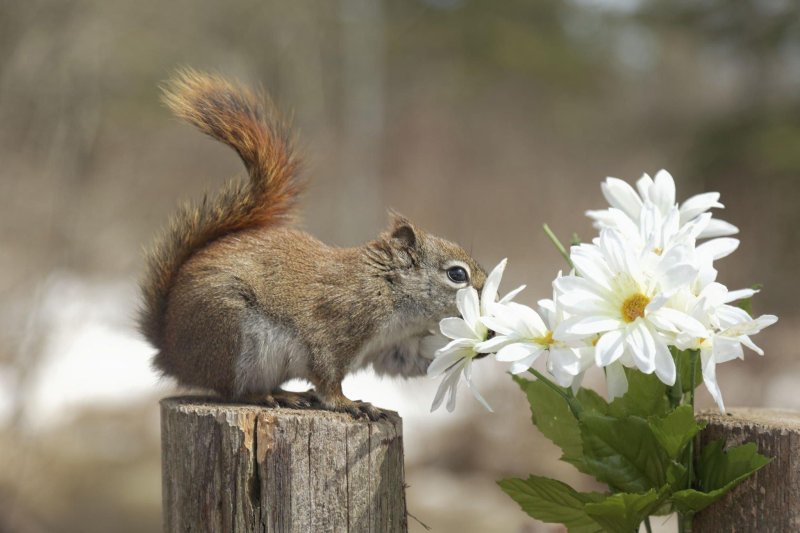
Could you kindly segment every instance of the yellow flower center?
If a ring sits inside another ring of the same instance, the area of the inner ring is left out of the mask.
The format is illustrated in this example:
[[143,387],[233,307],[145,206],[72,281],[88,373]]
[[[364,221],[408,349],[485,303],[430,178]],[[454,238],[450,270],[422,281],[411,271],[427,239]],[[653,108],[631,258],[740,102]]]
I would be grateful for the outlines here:
[[653,249],[653,252],[657,255],[661,256],[663,252],[663,248],[661,247],[657,247]]
[[548,346],[553,344],[553,331],[548,330],[544,336],[540,337],[534,339],[536,343],[544,346]]
[[622,318],[625,322],[631,323],[638,318],[644,316],[645,309],[651,299],[640,293],[636,293],[629,297],[623,302],[621,310]]

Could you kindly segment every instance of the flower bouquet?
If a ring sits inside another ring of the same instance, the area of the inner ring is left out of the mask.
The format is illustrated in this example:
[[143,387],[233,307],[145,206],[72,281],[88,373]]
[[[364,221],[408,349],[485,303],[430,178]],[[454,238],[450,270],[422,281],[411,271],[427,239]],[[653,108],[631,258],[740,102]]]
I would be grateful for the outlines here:
[[[715,441],[696,454],[694,438],[705,426],[694,417],[694,391],[702,381],[721,411],[725,408],[715,372],[716,365],[743,357],[743,346],[764,355],[750,337],[778,320],[774,315],[751,316],[751,300],[758,288],[730,290],[718,281],[714,263],[737,249],[736,226],[712,217],[710,209],[723,207],[716,192],[698,194],[678,205],[672,176],[662,169],[653,179],[646,174],[632,187],[620,179],[608,178],[601,187],[610,208],[588,212],[600,234],[589,243],[573,242],[568,252],[546,225],[545,230],[569,264],[569,273],[555,277],[552,298],[538,301],[538,311],[513,301],[523,286],[498,299],[498,290],[506,263],[505,259],[489,274],[479,297],[474,287],[460,290],[456,299],[461,316],[440,321],[441,334],[427,340],[440,346],[427,373],[442,380],[431,409],[437,409],[447,396],[447,410],[455,409],[457,385],[462,378],[485,408],[492,410],[471,383],[472,362],[491,354],[497,361],[510,363],[512,377],[527,396],[536,428],[563,450],[561,459],[609,486],[608,492],[579,492],[559,481],[539,476],[499,481],[499,486],[531,516],[542,521],[564,524],[570,532],[636,532],[642,523],[650,530],[649,516],[678,512],[680,531],[691,531],[692,517],[770,461],[749,444],[725,449],[725,442]],[[609,399],[581,386],[584,374],[595,365],[604,371]],[[546,374],[532,367],[539,358],[546,358]]]

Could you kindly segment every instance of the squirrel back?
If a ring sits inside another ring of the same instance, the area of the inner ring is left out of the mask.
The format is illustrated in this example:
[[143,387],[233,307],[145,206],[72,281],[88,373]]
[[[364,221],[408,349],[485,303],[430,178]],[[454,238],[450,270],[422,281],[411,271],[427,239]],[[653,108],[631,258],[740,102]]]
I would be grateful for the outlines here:
[[240,156],[249,174],[249,180],[236,180],[229,183],[215,196],[204,198],[199,204],[185,204],[171,221],[170,225],[147,253],[145,274],[141,284],[144,299],[139,318],[140,330],[154,346],[161,348],[163,344],[163,326],[169,294],[181,266],[197,251],[213,241],[231,233],[251,228],[262,228],[279,225],[288,220],[302,188],[297,179],[298,161],[293,151],[291,139],[287,129],[267,98],[231,83],[219,77],[187,69],[181,71],[164,86],[163,100],[174,114],[192,124],[201,131],[233,148]]

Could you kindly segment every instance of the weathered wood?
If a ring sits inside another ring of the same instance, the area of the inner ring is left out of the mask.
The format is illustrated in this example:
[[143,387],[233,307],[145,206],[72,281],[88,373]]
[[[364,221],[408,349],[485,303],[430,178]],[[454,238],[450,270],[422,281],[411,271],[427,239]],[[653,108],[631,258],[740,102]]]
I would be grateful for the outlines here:
[[715,414],[701,414],[700,418],[708,421],[708,428],[701,433],[700,446],[712,440],[724,438],[729,446],[750,442],[756,443],[759,453],[770,457],[774,460],[737,487],[724,498],[697,515],[694,521],[694,530],[702,532],[781,532],[800,531],[800,412],[777,410],[740,408],[730,410],[730,416]]
[[353,419],[350,415],[313,410],[271,409],[252,405],[224,404],[201,398],[182,397],[164,399],[161,403],[163,513],[165,531],[264,532],[406,532],[407,528],[404,486],[402,423],[396,413],[389,412],[386,420],[375,422]]

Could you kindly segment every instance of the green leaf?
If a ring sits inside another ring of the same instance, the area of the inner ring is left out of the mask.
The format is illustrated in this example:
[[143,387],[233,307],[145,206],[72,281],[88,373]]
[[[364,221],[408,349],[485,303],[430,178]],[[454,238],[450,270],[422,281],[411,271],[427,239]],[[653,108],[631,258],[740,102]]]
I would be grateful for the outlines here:
[[679,512],[685,514],[690,514],[698,512],[704,509],[725,495],[731,489],[719,489],[705,493],[694,489],[686,489],[673,493],[671,500],[674,509]]
[[677,459],[686,446],[705,425],[705,423],[698,423],[695,419],[692,405],[682,405],[663,417],[649,417],[648,421],[652,433],[671,459]]
[[669,409],[669,404],[666,394],[666,386],[653,374],[645,374],[635,369],[625,368],[629,386],[628,391],[621,397],[616,399],[609,404],[608,414],[619,417],[636,416],[644,417],[665,414]]
[[607,483],[616,491],[637,493],[644,492],[652,488],[658,489],[666,483],[666,469],[670,462],[669,457],[658,442],[646,420],[638,417],[617,418],[593,414],[585,414],[579,425],[583,442],[583,455],[584,471],[593,475],[599,480]]
[[671,350],[676,366],[677,375],[676,384],[676,389],[680,384],[679,391],[684,394],[692,391],[692,378],[696,389],[702,382],[702,369],[699,354],[695,354],[693,370],[694,370],[694,379],[692,376],[692,351],[688,350],[678,350],[672,347]]
[[539,380],[530,380],[517,376],[513,376],[514,380],[526,394],[530,405],[533,422],[542,434],[562,449],[563,454],[561,460],[579,466],[582,462],[583,448],[578,422],[573,415],[564,399]]
[[748,443],[723,451],[723,440],[711,441],[702,451],[697,466],[697,481],[700,490],[688,489],[674,493],[671,498],[675,507],[682,512],[698,512],[719,499],[749,476],[770,462],[771,459],[759,454],[754,443]]
[[700,455],[700,461],[697,467],[699,487],[706,491],[719,489],[728,485],[733,482],[749,475],[766,465],[773,460],[758,453],[755,443],[748,443],[728,449],[723,451],[724,443],[720,440],[716,440],[705,446]]
[[[672,461],[667,468],[666,473],[667,484],[659,490],[659,494],[666,496],[677,490],[681,489],[687,485],[688,479],[688,472],[686,466],[678,462]],[[655,509],[650,513],[653,515],[665,516],[677,512],[671,500],[666,499]]]
[[591,389],[580,388],[575,396],[586,412],[593,412],[597,414],[609,414],[609,403],[601,396]]
[[616,533],[628,533],[638,531],[640,523],[659,506],[659,495],[654,489],[641,494],[619,493],[607,497],[604,501],[596,503],[586,503],[585,508],[586,514],[602,526],[604,530]]
[[672,490],[686,486],[688,481],[688,472],[686,466],[683,464],[673,461],[667,469],[666,480],[667,478],[667,483]]
[[587,514],[584,508],[587,503],[602,501],[605,495],[597,493],[580,493],[560,481],[538,476],[530,476],[527,480],[519,479],[508,479],[499,481],[498,484],[511,498],[515,500],[528,515],[543,522],[565,524],[571,533],[590,533],[601,532],[602,528]]

